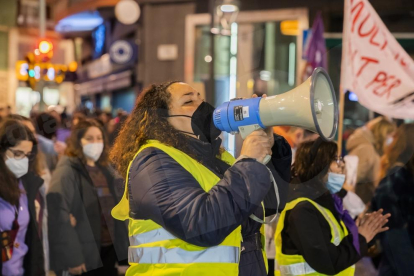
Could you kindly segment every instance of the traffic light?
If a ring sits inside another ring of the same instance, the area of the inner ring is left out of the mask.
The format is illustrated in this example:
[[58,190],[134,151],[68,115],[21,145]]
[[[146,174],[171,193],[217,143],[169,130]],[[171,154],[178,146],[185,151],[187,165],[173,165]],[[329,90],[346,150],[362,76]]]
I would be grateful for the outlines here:
[[43,62],[45,62],[50,61],[50,60],[53,56],[53,45],[51,41],[45,39],[41,39],[38,43],[37,48],[35,51],[35,54],[40,57],[40,61]]
[[26,83],[27,81],[27,86],[32,88],[32,90],[34,90],[36,86],[35,71],[35,56],[34,54],[29,52],[26,56],[25,59],[25,61],[27,62],[27,66],[26,68],[27,72],[27,76]]

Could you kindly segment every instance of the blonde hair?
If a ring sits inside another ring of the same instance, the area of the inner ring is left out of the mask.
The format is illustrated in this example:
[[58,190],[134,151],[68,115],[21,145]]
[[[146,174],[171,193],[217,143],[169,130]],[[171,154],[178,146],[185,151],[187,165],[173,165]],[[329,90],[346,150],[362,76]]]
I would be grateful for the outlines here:
[[374,137],[374,147],[377,152],[380,156],[382,156],[384,152],[384,144],[386,139],[388,135],[394,132],[396,128],[395,124],[391,122],[384,118],[382,118],[372,126],[371,131]]
[[410,172],[414,175],[414,122],[409,124],[404,124],[399,127],[395,136],[394,140],[390,146],[386,150],[385,154],[381,160],[381,173],[380,175],[381,179],[385,177],[389,170],[396,165],[399,164],[405,165]]

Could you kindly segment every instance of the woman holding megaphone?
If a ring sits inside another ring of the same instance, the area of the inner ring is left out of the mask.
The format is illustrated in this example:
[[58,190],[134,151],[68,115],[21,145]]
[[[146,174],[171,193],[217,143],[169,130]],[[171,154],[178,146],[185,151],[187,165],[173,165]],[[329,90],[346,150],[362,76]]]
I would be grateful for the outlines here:
[[261,203],[267,196],[266,204],[273,201],[273,214],[277,210],[268,168],[261,163],[267,155],[273,155],[269,167],[280,185],[281,181],[287,182],[290,177],[291,150],[288,144],[282,137],[271,134],[271,129],[255,131],[244,140],[240,157],[236,160],[221,147],[220,130],[214,127],[212,118],[214,107],[203,101],[199,93],[186,83],[171,82],[160,85],[152,85],[139,96],[134,109],[122,128],[114,146],[111,156],[119,171],[126,179],[125,192],[121,202],[111,211],[114,217],[121,220],[129,219],[129,234],[130,238],[129,257],[130,267],[125,275],[213,275],[217,276],[258,275],[267,275],[263,245],[262,224],[248,217],[253,214],[257,217],[263,219],[265,210]]
[[306,142],[300,145],[296,153],[293,172],[294,178],[289,188],[288,202],[280,217],[275,235],[276,255],[276,262],[275,275],[330,275],[353,276],[355,272],[355,265],[367,252],[367,243],[371,241],[376,234],[386,231],[389,227],[384,227],[390,215],[383,215],[382,210],[366,215],[355,222],[343,208],[340,196],[342,187],[345,182],[345,165],[343,159],[337,156],[338,149],[335,142],[327,142],[319,138],[315,141]]

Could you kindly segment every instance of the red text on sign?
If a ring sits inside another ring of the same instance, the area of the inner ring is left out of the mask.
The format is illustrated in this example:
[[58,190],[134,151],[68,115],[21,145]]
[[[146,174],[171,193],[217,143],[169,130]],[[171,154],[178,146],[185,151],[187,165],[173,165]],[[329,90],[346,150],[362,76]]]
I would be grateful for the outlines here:
[[393,75],[389,75],[385,72],[383,71],[379,71],[372,81],[365,86],[365,88],[368,88],[374,85],[372,90],[374,94],[380,97],[381,97],[385,95],[388,99],[391,93],[391,90],[397,87],[401,84],[401,80],[397,78]]

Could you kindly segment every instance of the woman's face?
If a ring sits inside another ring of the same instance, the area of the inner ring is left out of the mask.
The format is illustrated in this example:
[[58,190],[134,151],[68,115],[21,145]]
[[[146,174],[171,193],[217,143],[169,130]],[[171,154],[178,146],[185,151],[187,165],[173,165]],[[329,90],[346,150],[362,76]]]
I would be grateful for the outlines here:
[[33,146],[33,142],[25,140],[20,142],[16,145],[16,146],[8,148],[5,153],[4,159],[6,160],[7,158],[22,159],[26,157],[29,157],[32,151]]
[[345,174],[345,164],[343,160],[341,159],[339,159],[331,162],[329,172],[340,174]]
[[[181,83],[174,83],[169,87],[169,91],[171,95],[171,100],[169,108],[169,115],[183,115],[192,116],[195,111],[198,107],[203,101],[201,97],[199,92],[198,92],[188,84],[179,82]],[[187,117],[171,117],[167,119],[171,125],[176,129],[192,133],[191,119]]]
[[103,136],[101,130],[97,127],[93,126],[88,128],[84,135],[81,139],[81,145],[84,146],[91,143],[103,143]]

